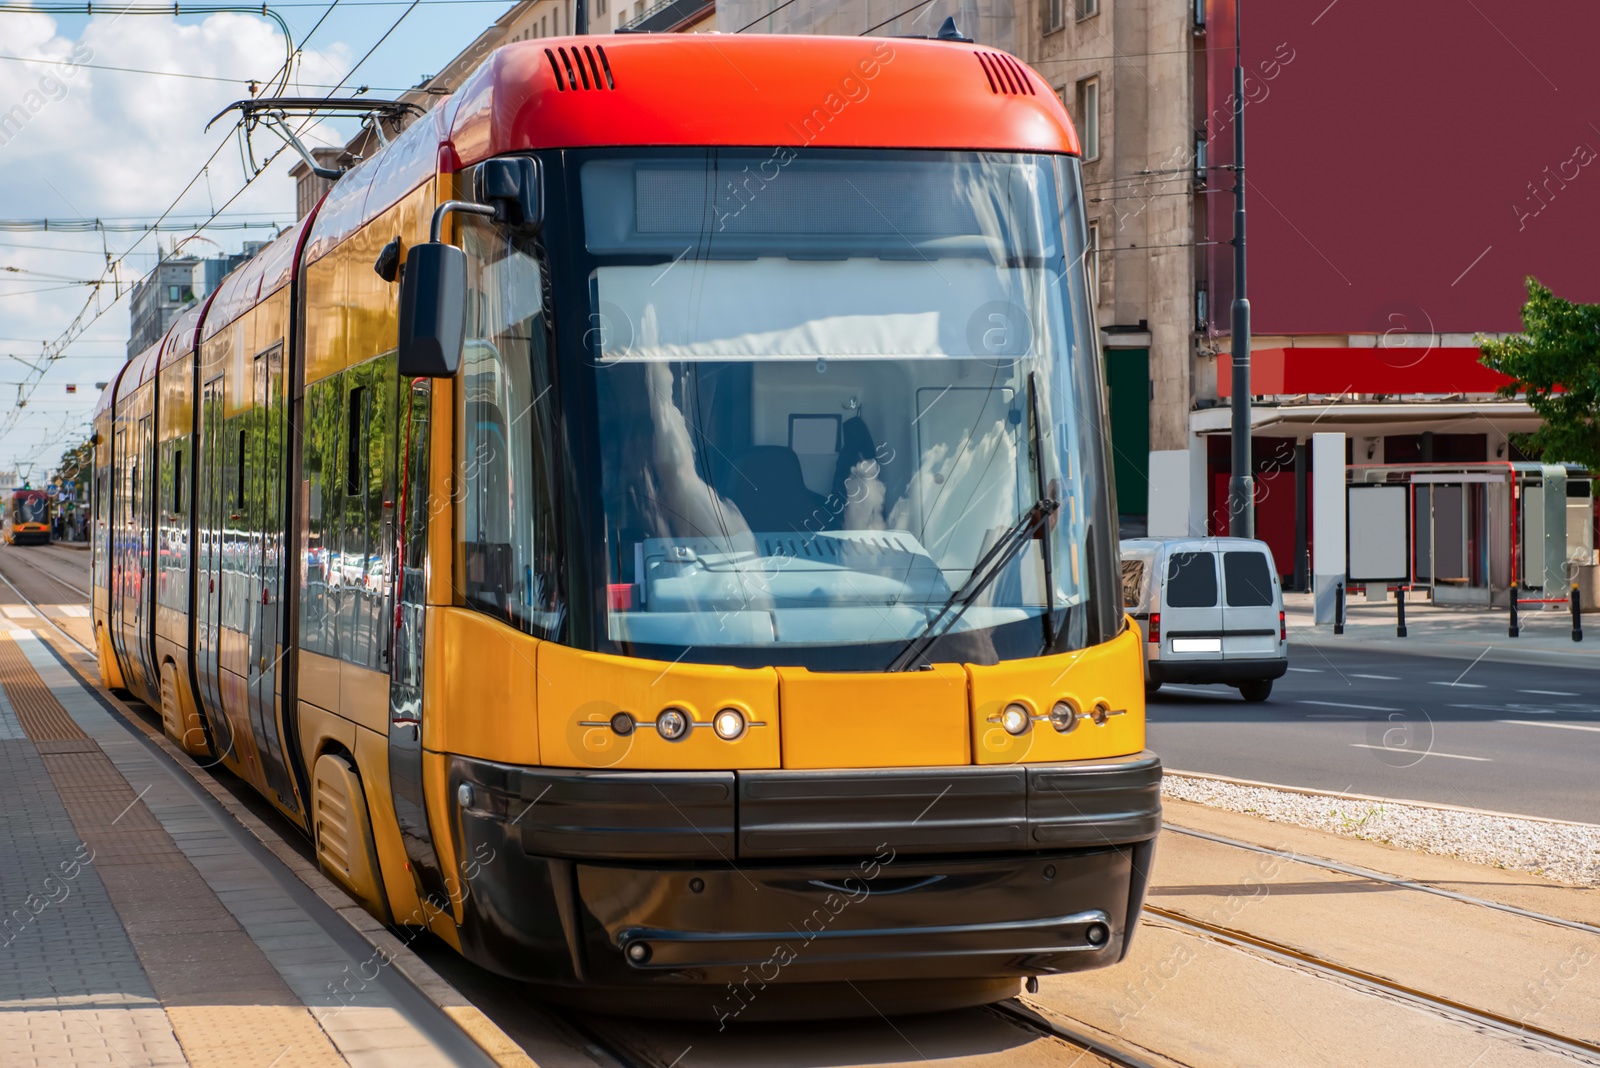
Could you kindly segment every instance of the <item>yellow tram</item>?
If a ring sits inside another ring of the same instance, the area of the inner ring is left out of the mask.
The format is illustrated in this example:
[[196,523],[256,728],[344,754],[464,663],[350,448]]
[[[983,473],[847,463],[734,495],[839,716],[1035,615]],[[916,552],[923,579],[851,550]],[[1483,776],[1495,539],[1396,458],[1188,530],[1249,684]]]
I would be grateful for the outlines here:
[[1002,999],[1030,977],[1112,964],[1127,951],[1159,826],[1159,761],[1146,751],[1139,633],[1122,612],[1099,346],[1083,263],[1086,229],[1076,135],[1049,86],[1008,56],[955,40],[641,36],[528,41],[497,50],[457,92],[341,177],[319,205],[126,366],[95,412],[94,626],[103,680],[159,708],[167,734],[192,754],[219,759],[313,837],[320,866],[381,920],[426,927],[481,965],[606,1008],[715,1016],[922,1010]]
[[51,540],[52,503],[49,494],[45,491],[23,486],[5,491],[0,513],[4,515],[0,523],[0,534],[7,545],[35,544],[49,544]]

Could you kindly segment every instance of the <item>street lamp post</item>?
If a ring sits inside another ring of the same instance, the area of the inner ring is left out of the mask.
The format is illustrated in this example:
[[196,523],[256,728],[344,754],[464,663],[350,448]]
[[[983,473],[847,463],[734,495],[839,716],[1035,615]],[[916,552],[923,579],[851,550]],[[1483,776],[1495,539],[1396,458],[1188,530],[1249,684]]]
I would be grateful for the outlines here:
[[1250,311],[1246,288],[1246,246],[1244,136],[1244,81],[1240,40],[1240,0],[1234,0],[1235,56],[1233,101],[1235,198],[1234,225],[1234,294],[1231,308],[1232,468],[1229,489],[1230,534],[1237,537],[1254,538],[1254,528],[1251,425]]

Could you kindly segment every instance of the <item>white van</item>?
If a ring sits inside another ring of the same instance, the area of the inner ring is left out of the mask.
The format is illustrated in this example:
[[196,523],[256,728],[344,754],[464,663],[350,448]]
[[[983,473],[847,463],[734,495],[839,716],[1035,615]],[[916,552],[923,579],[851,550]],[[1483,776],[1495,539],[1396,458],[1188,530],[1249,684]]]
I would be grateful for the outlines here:
[[1144,630],[1146,689],[1153,692],[1164,683],[1219,683],[1235,686],[1246,701],[1265,701],[1271,693],[1272,681],[1287,673],[1286,627],[1277,569],[1268,546],[1257,539],[1219,538],[1131,539],[1120,542],[1124,604]]

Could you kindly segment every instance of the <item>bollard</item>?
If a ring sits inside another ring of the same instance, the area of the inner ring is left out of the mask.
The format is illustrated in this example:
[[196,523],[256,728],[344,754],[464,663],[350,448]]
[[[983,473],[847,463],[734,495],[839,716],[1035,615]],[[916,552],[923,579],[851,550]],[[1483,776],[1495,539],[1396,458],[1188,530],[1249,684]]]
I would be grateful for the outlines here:
[[1508,636],[1514,638],[1520,636],[1520,630],[1518,610],[1520,591],[1514,586],[1511,591],[1510,608],[1510,619],[1508,631]]
[[1571,637],[1574,642],[1581,642],[1583,637],[1581,618],[1581,593],[1575,584],[1571,589],[1569,597],[1572,620],[1572,628]]
[[1344,634],[1345,610],[1345,585],[1341,582],[1336,588],[1336,609],[1334,625],[1334,635],[1340,635]]
[[1397,622],[1396,631],[1397,637],[1407,637],[1407,628],[1405,618],[1405,586],[1397,587]]

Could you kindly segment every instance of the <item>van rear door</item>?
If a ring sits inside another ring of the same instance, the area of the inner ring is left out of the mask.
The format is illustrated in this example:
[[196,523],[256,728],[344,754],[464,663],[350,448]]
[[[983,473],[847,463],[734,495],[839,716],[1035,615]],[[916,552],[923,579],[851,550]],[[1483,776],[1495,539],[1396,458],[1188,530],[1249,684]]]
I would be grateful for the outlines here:
[[1178,663],[1188,660],[1218,660],[1222,653],[1223,613],[1219,591],[1217,554],[1208,550],[1193,551],[1173,551],[1168,554],[1160,607],[1162,634],[1162,661]]
[[1264,550],[1252,547],[1226,550],[1221,553],[1225,604],[1222,609],[1223,659],[1258,659],[1278,656],[1280,652],[1277,585],[1271,560]]

